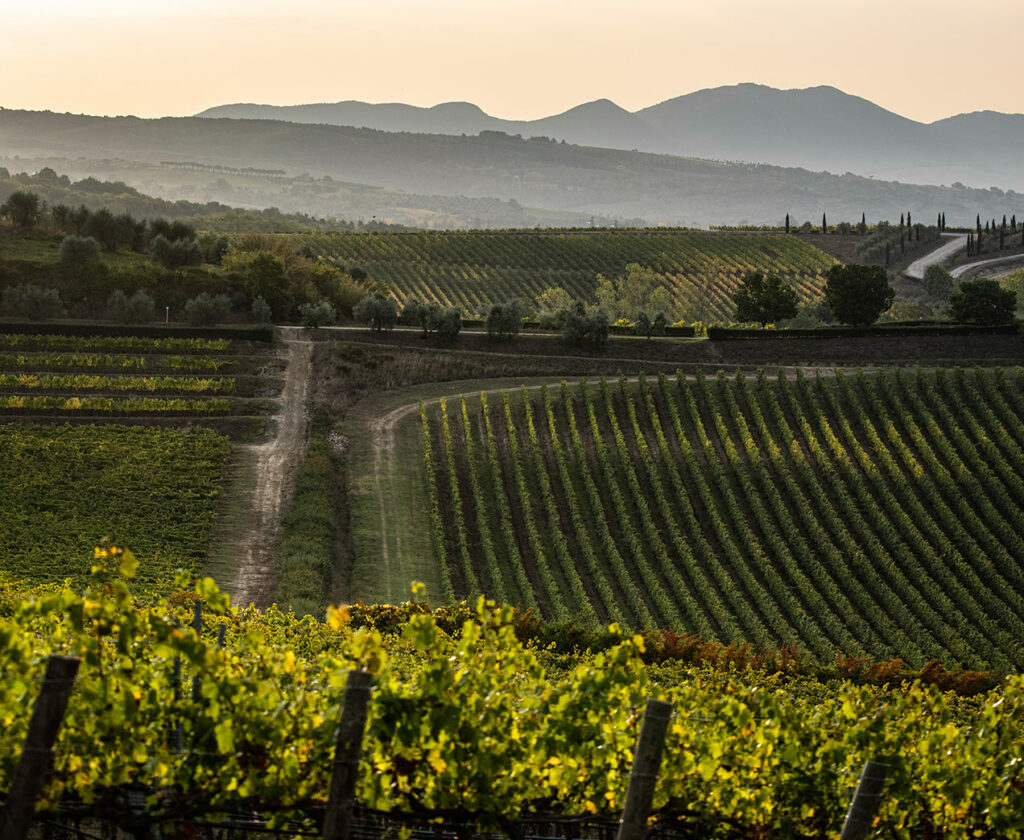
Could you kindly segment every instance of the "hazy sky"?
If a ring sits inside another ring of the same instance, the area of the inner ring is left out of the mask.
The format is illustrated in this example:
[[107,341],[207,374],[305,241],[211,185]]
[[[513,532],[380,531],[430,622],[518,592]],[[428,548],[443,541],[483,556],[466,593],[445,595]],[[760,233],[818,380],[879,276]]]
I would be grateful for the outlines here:
[[973,12],[959,0],[836,3],[825,0],[631,0],[333,0],[0,0],[0,107],[143,116],[186,115],[229,101],[290,104],[351,99],[429,105],[456,100],[472,101],[497,117],[532,120],[604,96],[632,111],[701,88],[752,81],[785,88],[830,84],[914,119],[930,121],[964,111],[988,109],[1024,113],[1024,98],[1018,78],[1024,2],[990,0]]

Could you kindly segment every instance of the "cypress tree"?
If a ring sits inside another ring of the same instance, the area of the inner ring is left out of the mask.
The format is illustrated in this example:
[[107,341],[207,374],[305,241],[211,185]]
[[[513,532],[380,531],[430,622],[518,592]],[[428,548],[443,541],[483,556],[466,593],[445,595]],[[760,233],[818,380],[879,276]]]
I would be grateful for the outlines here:
[[827,224],[826,215],[827,214],[823,213],[822,220],[822,234],[827,233]]
[[785,230],[786,234],[790,234],[790,216],[787,212],[785,219]]
[[944,210],[941,215],[941,230],[944,231],[946,227],[946,222]]
[[907,223],[907,227],[910,228],[912,227],[912,223],[910,210],[909,212],[908,210],[906,215]]
[[866,232],[866,215],[862,210],[862,218],[860,224],[860,233],[863,234]]
[[941,214],[940,212],[937,217],[937,223],[936,227],[941,231],[942,227],[942,223]]
[[1015,214],[1011,216],[1011,231],[1015,232],[1016,230],[1016,219]]
[[1002,226],[1004,229],[1007,225],[1007,220],[1005,214],[1004,214],[1002,218]]
[[980,213],[976,217],[977,238],[980,239],[982,232],[980,221]]
[[904,214],[901,213],[900,222],[900,228],[902,229],[904,226]]
[[969,233],[967,243],[967,256],[971,256],[973,247],[973,234]]

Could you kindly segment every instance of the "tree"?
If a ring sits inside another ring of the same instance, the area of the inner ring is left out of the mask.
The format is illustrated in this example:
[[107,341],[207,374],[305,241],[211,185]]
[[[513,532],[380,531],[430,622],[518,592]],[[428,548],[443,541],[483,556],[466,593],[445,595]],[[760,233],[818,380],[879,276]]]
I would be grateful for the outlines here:
[[520,301],[513,300],[502,303],[492,304],[487,313],[485,320],[485,326],[490,340],[503,341],[511,339],[518,335],[523,319],[523,307]]
[[315,304],[311,303],[304,303],[298,306],[298,313],[303,326],[309,328],[316,328],[333,325],[337,318],[337,313],[333,306],[326,300]]
[[361,299],[353,309],[353,316],[355,320],[369,323],[372,331],[390,330],[398,320],[398,308],[395,299],[378,291]]
[[538,308],[541,312],[554,312],[571,304],[572,299],[568,292],[562,287],[549,287],[538,294],[536,300]]
[[614,279],[598,274],[595,294],[598,306],[604,309],[611,319],[631,318],[638,310],[673,313],[675,308],[672,296],[659,277],[651,268],[632,262],[626,266],[624,275]]
[[866,218],[866,213],[862,211],[862,218],[858,226],[858,230],[861,235],[865,235],[867,231]]
[[853,264],[848,265],[836,264],[829,270],[825,287],[825,300],[835,318],[842,323],[858,326],[868,326],[874,323],[882,313],[890,308],[895,298],[895,292],[889,284],[887,272],[883,267]]
[[[273,319],[284,320],[290,315],[294,302],[288,287],[288,279],[283,262],[275,255],[265,251],[259,251],[249,261],[245,275],[245,286],[252,299],[261,298],[270,306]],[[161,238],[159,234],[154,241]]]
[[453,341],[458,335],[461,329],[461,324],[462,320],[460,307],[455,306],[449,306],[441,311],[436,323],[435,328],[438,338],[448,342]]
[[58,260],[62,268],[69,269],[75,269],[100,261],[100,245],[93,237],[82,237],[71,234],[64,237],[61,243],[58,253]]
[[923,282],[924,288],[933,296],[942,300],[947,299],[952,292],[955,284],[953,276],[942,266],[936,264],[928,266],[924,273]]
[[225,321],[230,311],[230,299],[224,294],[214,295],[204,292],[186,302],[185,307],[186,318],[189,323],[196,326],[213,326]]
[[827,224],[826,215],[827,214],[823,213],[822,218],[822,232],[823,234],[827,233]]
[[777,275],[770,275],[766,278],[761,271],[754,271],[747,274],[742,280],[734,296],[735,317],[738,322],[760,322],[762,330],[768,323],[795,317],[797,313],[797,292]]
[[61,303],[59,292],[52,288],[44,288],[34,284],[25,284],[4,288],[2,296],[2,309],[4,313],[33,320],[42,320],[56,315],[60,309]]
[[7,216],[16,227],[28,230],[32,229],[40,219],[42,212],[42,203],[40,198],[37,194],[27,191],[16,191],[10,195],[0,207],[0,215]]
[[949,298],[949,314],[951,319],[957,322],[984,325],[993,325],[1006,324],[1013,321],[1017,302],[1017,296],[1014,290],[1001,287],[998,281],[988,278],[962,282],[957,292]]
[[144,290],[137,290],[130,298],[123,290],[115,290],[108,299],[107,310],[111,319],[120,323],[131,324],[147,323],[155,319],[155,303],[152,297]]
[[791,214],[787,213],[785,219],[785,233],[788,234],[790,233],[790,215]]
[[202,254],[199,246],[195,241],[184,239],[169,240],[161,234],[155,237],[150,243],[150,251],[154,260],[163,267],[169,269],[198,265],[202,262]]
[[267,324],[272,323],[273,317],[273,313],[271,308],[264,298],[258,296],[252,301],[251,310],[252,316],[258,323]]
[[562,335],[563,341],[571,346],[582,346],[601,352],[606,348],[609,328],[609,315],[600,307],[588,309],[582,301],[574,300],[571,304],[555,313],[557,325]]

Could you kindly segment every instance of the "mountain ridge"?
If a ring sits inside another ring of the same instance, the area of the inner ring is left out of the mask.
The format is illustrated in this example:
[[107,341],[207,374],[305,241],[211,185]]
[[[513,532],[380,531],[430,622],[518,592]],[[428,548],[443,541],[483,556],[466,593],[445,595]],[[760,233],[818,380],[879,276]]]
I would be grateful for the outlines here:
[[[977,187],[1024,188],[1024,164],[1016,152],[1024,143],[1024,115],[987,111],[962,113],[929,123],[915,121],[830,85],[785,89],[749,82],[698,90],[631,112],[605,98],[584,103],[557,114],[533,120],[507,120],[492,116],[472,103],[442,103],[428,108],[391,103],[373,104],[353,101],[286,106],[222,105],[201,111],[197,117],[280,119],[419,133],[472,134],[490,130],[528,137],[539,135],[582,145],[718,160],[743,161],[859,175],[913,183],[950,184],[960,182]],[[455,104],[464,109],[458,112],[445,110]]]

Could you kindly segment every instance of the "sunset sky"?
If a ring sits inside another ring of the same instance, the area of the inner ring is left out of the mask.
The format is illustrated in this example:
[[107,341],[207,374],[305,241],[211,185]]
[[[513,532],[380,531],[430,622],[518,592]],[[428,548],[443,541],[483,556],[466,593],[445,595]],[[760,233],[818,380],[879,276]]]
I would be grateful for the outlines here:
[[429,105],[456,100],[472,101],[496,117],[533,120],[603,96],[632,111],[701,88],[751,81],[784,88],[829,84],[917,120],[930,121],[961,112],[987,109],[1024,113],[1024,96],[1017,78],[1024,4],[992,0],[978,13],[950,0],[843,3],[797,0],[737,0],[695,3],[688,0],[505,0],[284,0],[177,0],[171,4],[140,0],[3,0],[0,46],[0,107],[98,114],[187,115],[230,101],[290,104],[351,99]]

